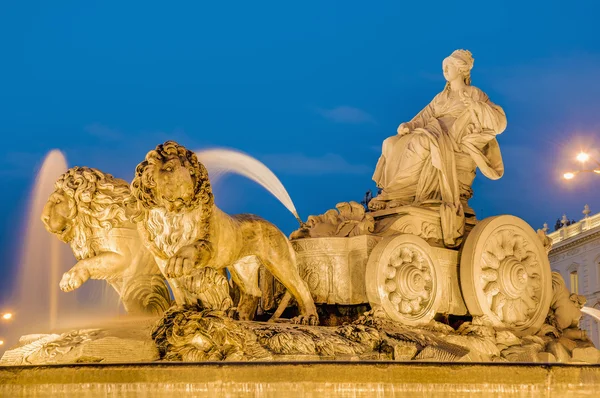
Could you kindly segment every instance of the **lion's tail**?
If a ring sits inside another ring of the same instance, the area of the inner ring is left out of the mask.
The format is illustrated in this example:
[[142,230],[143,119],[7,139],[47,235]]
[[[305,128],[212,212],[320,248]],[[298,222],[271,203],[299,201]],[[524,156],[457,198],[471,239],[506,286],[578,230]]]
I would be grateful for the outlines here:
[[269,322],[273,322],[278,319],[280,318],[284,311],[287,307],[292,297],[291,293],[287,289],[277,308],[275,312],[269,320]]

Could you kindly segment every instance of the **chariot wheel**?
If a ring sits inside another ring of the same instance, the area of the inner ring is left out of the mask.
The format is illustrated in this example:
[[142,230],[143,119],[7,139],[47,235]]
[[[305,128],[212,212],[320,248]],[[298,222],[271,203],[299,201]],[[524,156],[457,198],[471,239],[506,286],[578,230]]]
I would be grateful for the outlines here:
[[423,239],[413,235],[404,234],[385,238],[376,245],[368,259],[365,278],[367,297],[372,308],[380,307],[390,319],[413,326],[429,322],[435,315],[440,304],[441,294],[439,280],[441,275],[437,258],[428,243]]
[[540,238],[526,222],[515,216],[503,215],[485,219],[479,222],[469,234],[462,250],[460,264],[460,278],[463,297],[470,314],[476,316],[485,316],[495,326],[507,327],[517,334],[524,335],[536,333],[543,324],[548,312],[552,295],[552,285],[551,270],[547,254]]

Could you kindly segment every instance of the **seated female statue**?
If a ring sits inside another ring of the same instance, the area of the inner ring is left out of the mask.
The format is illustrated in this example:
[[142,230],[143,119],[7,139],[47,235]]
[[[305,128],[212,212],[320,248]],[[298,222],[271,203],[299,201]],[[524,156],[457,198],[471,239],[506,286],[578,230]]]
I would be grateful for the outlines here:
[[503,175],[504,167],[496,136],[506,129],[506,117],[502,108],[492,103],[484,92],[471,85],[470,74],[474,61],[470,51],[456,50],[443,61],[443,73],[447,82],[445,88],[420,112],[409,122],[400,124],[395,136],[387,138],[383,143],[382,154],[377,164],[373,178],[381,193],[368,204],[372,211],[404,205],[439,205],[444,242],[448,247],[458,246],[464,232],[464,210],[467,201],[472,195],[471,185],[475,174],[475,168],[479,167],[485,176],[495,180]]

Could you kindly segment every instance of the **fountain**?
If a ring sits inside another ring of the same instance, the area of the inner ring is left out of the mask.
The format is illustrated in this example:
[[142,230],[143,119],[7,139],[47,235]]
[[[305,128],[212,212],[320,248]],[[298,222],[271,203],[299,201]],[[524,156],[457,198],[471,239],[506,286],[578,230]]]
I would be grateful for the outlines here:
[[[0,391],[8,395],[53,393],[76,395],[146,395],[159,392],[190,392],[205,396],[267,393],[273,396],[291,394],[374,396],[393,394],[463,396],[481,393],[493,396],[590,394],[600,386],[600,354],[579,326],[581,315],[596,311],[583,307],[581,298],[569,292],[560,274],[551,271],[548,258],[551,242],[542,230],[535,231],[524,221],[509,214],[478,220],[468,204],[476,168],[492,180],[502,177],[503,165],[496,137],[507,127],[504,111],[470,83],[471,53],[459,49],[443,62],[447,86],[418,116],[398,127],[398,134],[386,139],[373,177],[381,191],[368,205],[368,210],[356,202],[340,202],[332,209],[302,221],[282,184],[266,166],[244,153],[220,149],[194,152],[171,140],[157,146],[139,163],[131,185],[91,167],[74,167],[61,174],[41,214],[47,230],[70,245],[79,262],[64,274],[60,284],[63,290],[77,289],[91,279],[105,279],[121,297],[129,314],[120,320],[28,339],[5,353],[0,362]],[[271,223],[255,215],[228,215],[216,206],[210,180],[225,172],[235,172],[256,181],[278,198],[300,220],[300,228],[287,237]]]
[[302,221],[287,191],[280,181],[270,169],[258,160],[242,152],[229,149],[216,148],[196,151],[199,161],[204,164],[209,172],[212,182],[228,173],[238,174],[247,178],[257,183],[267,190],[287,208],[302,225]]
[[[37,175],[34,188],[31,195],[26,234],[26,239],[22,256],[18,289],[19,296],[16,306],[19,313],[33,314],[36,318],[44,316],[39,311],[42,306],[38,297],[29,294],[33,283],[47,282],[48,286],[34,286],[35,291],[41,293],[41,297],[48,296],[48,326],[50,330],[55,330],[58,314],[58,296],[59,292],[56,288],[58,282],[57,277],[60,273],[60,269],[68,260],[64,246],[61,242],[50,238],[39,221],[39,216],[47,200],[54,188],[54,183],[59,176],[67,170],[67,163],[63,153],[58,150],[52,150],[47,154]],[[46,274],[48,277],[39,277]],[[45,259],[49,258],[49,264]]]
[[112,292],[104,290],[101,285],[90,285],[71,295],[62,295],[58,287],[62,275],[74,261],[73,256],[68,246],[48,234],[40,220],[40,216],[59,176],[68,170],[67,162],[63,153],[56,149],[48,152],[44,159],[35,179],[29,202],[23,247],[18,270],[18,282],[13,290],[12,310],[14,314],[3,335],[8,345],[15,344],[21,335],[37,332],[42,328],[48,331],[54,331],[78,325],[91,314],[96,318],[109,318],[119,314],[118,299]]
[[594,318],[598,321],[600,321],[600,311],[599,309],[585,306],[580,310],[584,313]]

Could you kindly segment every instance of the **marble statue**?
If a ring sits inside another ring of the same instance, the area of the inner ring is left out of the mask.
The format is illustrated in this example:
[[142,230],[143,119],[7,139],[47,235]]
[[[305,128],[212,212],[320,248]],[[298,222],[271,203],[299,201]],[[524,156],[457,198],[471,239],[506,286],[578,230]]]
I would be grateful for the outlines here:
[[126,361],[123,347],[138,347],[139,361],[234,361],[353,360],[600,363],[600,354],[579,326],[584,298],[570,293],[560,275],[551,271],[548,255],[552,242],[545,229],[536,231],[521,218],[505,214],[477,220],[467,205],[476,168],[494,180],[503,175],[503,165],[496,137],[507,127],[504,112],[469,82],[473,59],[470,52],[458,49],[442,62],[447,87],[411,121],[400,125],[397,136],[386,139],[374,176],[381,192],[368,203],[370,211],[357,202],[342,202],[323,214],[309,217],[288,239],[276,226],[254,215],[227,215],[216,206],[207,170],[195,154],[172,140],[155,147],[138,166],[131,185],[91,168],[74,168],[61,177],[42,217],[49,231],[70,243],[80,262],[64,276],[61,286],[65,291],[76,288],[90,278],[105,278],[128,300],[127,286],[149,286],[146,281],[166,278],[176,303],[166,310],[166,300],[156,307],[157,318],[143,324],[128,320],[120,329],[92,328],[58,334],[25,336],[18,347],[6,352],[0,364],[25,364]]
[[585,296],[571,293],[567,287],[560,273],[556,272],[552,272],[552,283],[553,293],[550,315],[552,320],[550,323],[558,329],[558,331],[563,331],[569,329],[578,329],[580,320],[583,315],[581,309],[585,303]]
[[457,246],[464,233],[464,222],[466,202],[472,195],[471,185],[475,175],[475,168],[479,167],[485,176],[491,179],[499,179],[503,174],[504,168],[496,136],[504,131],[507,123],[505,114],[502,108],[492,103],[484,92],[471,84],[470,72],[474,62],[471,53],[465,50],[456,50],[443,61],[443,73],[447,82],[443,91],[436,95],[432,101],[410,121],[400,124],[396,135],[388,138],[383,142],[382,152],[373,175],[373,179],[382,192],[368,204],[372,210],[411,204],[422,205],[433,203],[439,204],[444,242],[449,247]]
[[125,181],[104,173],[96,169],[85,167],[74,167],[62,175],[55,184],[55,190],[49,198],[43,210],[41,218],[47,230],[64,242],[69,243],[78,263],[62,276],[59,287],[67,293],[78,288],[89,279],[105,280],[117,291],[126,310],[134,314],[162,314],[170,305],[170,296],[164,279],[151,254],[141,243],[136,226],[128,220],[129,214],[124,202],[130,195],[129,184]]
[[146,246],[151,250],[162,272],[169,281],[178,304],[194,304],[199,299],[206,309],[230,310],[232,304],[224,271],[228,269],[234,283],[239,287],[242,293],[237,309],[238,317],[242,319],[252,319],[261,293],[258,284],[259,269],[263,266],[281,282],[298,303],[301,315],[294,320],[300,323],[314,324],[318,322],[316,308],[306,284],[299,275],[294,251],[285,235],[271,223],[252,215],[229,216],[215,205],[207,170],[198,160],[195,154],[173,141],[168,141],[148,153],[144,161],[137,166],[135,177],[131,185],[132,194],[130,203],[138,212],[134,219],[139,222],[139,230]]

